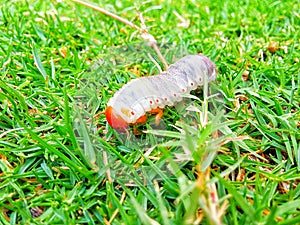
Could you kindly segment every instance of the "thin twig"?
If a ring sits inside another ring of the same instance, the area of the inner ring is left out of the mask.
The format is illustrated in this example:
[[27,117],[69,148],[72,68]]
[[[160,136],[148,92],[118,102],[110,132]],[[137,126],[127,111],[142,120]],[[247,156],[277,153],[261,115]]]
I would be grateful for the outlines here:
[[131,27],[131,28],[139,30],[141,33],[141,28],[129,21],[123,18],[108,11],[104,9],[89,3],[79,0],[70,0],[72,1],[88,7],[93,9],[101,13],[111,17]]
[[163,64],[166,71],[168,69],[168,65],[161,53],[157,45],[157,42],[155,38],[150,34],[149,33],[145,24],[145,20],[141,13],[140,12],[138,13],[141,24],[142,29],[141,32],[141,37],[148,42],[148,43],[155,51],[159,58]]
[[119,16],[104,9],[89,3],[79,0],[70,0],[72,1],[82,5],[86,6],[95,10],[101,13],[111,17],[127,25],[132,28],[137,30],[140,32],[141,36],[148,44],[150,46],[154,49],[159,58],[164,66],[165,70],[169,69],[168,68],[168,65],[166,61],[158,48],[156,39],[150,34],[149,33],[145,24],[145,21],[141,13],[139,13],[138,12],[141,23],[142,28],[125,19]]
[[150,59],[155,65],[158,69],[161,74],[163,72],[160,66],[151,55],[151,54],[148,53],[147,55]]
[[169,69],[168,68],[168,65],[166,61],[162,55],[157,45],[155,44],[153,45],[152,46],[152,47],[155,51],[161,61],[164,66],[165,70]]

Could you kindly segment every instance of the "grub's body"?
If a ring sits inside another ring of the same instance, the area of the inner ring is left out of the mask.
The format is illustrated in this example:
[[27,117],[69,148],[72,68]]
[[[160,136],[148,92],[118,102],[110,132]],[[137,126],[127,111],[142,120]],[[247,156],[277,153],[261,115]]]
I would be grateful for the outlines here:
[[216,68],[210,59],[202,55],[189,55],[182,58],[170,66],[168,70],[158,75],[147,77],[143,77],[132,80],[125,85],[109,100],[106,112],[106,117],[109,124],[114,128],[126,129],[127,125],[145,121],[145,116],[146,112],[150,112],[166,106],[172,106],[176,102],[181,101],[183,94],[186,94],[198,87],[203,85],[204,80],[211,81],[215,79],[217,75]]

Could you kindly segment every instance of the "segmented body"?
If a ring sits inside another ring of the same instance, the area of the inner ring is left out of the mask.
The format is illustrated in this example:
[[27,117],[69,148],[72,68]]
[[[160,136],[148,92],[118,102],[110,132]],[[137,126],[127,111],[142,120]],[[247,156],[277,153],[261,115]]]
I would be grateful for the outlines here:
[[212,61],[205,56],[201,55],[189,55],[180,59],[170,66],[168,70],[158,75],[133,79],[125,85],[109,100],[106,112],[106,117],[109,124],[114,128],[126,128],[129,124],[133,124],[141,120],[146,113],[156,109],[174,105],[174,103],[182,100],[182,96],[202,85],[206,77],[207,82],[213,81],[216,78],[217,74],[216,68]]

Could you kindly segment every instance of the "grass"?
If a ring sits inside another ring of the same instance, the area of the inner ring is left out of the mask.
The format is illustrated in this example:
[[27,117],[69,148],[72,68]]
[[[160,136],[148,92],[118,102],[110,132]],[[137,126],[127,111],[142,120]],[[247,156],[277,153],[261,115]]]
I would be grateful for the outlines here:
[[[130,140],[108,127],[103,112],[110,97],[124,84],[134,77],[155,74],[157,70],[149,55],[157,59],[156,54],[139,39],[137,32],[114,20],[70,1],[3,1],[0,13],[0,209],[0,224],[222,224],[300,224],[300,184],[300,137],[299,126],[300,46],[300,6],[298,1],[203,1],[198,3],[194,1],[164,2],[149,1],[135,4],[143,14],[150,32],[157,40],[169,64],[184,54],[202,52],[215,62],[219,73],[217,81],[210,87],[220,95],[216,101],[208,97],[205,90],[194,92],[200,99],[187,102],[194,111],[183,117],[185,104],[166,109],[161,130],[153,129],[150,121],[140,129],[149,131]],[[130,1],[101,1],[99,5],[139,25],[134,3]],[[188,28],[178,27],[180,22],[174,11],[191,21]],[[91,67],[97,60],[98,66]],[[207,114],[208,122],[202,117]]]

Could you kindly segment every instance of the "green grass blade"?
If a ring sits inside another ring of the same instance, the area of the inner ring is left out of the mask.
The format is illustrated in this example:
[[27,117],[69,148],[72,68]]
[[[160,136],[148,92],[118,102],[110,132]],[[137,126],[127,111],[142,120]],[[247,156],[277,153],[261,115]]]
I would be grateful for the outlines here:
[[37,50],[34,44],[33,43],[32,54],[33,52],[34,61],[39,71],[42,75],[45,81],[48,82],[48,76],[44,68],[39,55]]

